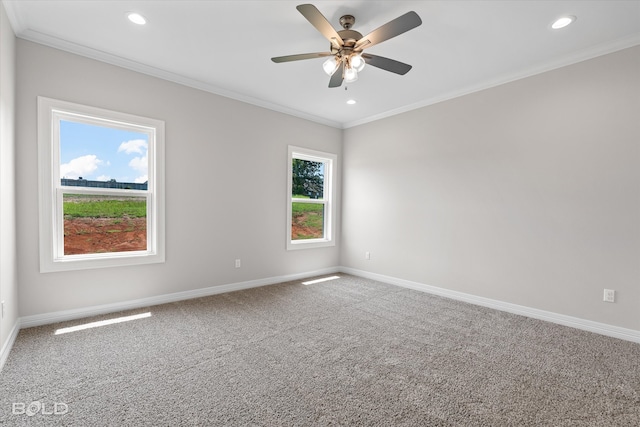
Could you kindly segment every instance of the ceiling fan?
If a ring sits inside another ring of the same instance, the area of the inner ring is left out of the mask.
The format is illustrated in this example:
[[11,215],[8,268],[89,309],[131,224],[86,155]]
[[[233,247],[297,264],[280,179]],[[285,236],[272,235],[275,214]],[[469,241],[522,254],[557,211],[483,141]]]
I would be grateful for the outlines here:
[[343,81],[349,83],[357,80],[359,71],[363,69],[365,63],[375,67],[401,75],[406,74],[413,66],[395,60],[363,52],[364,49],[392,38],[419,26],[422,22],[419,16],[413,11],[407,13],[383,25],[365,36],[351,29],[356,20],[353,15],[343,15],[340,20],[343,30],[337,31],[313,4],[303,4],[297,6],[297,10],[330,42],[330,51],[292,55],[270,58],[276,63],[295,61],[325,57],[330,57],[323,64],[323,68],[327,74],[331,76],[329,83],[330,88],[341,86]]

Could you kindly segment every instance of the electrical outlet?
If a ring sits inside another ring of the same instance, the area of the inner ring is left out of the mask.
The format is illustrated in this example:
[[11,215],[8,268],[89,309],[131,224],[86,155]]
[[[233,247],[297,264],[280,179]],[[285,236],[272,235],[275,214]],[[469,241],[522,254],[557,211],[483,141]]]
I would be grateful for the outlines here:
[[241,266],[241,261],[240,259],[236,259],[235,262],[235,268],[240,268]]
[[603,301],[608,302],[615,302],[615,290],[608,289],[604,289],[604,292]]
[[365,253],[365,258],[366,260],[370,260],[370,253],[371,252],[367,251]]

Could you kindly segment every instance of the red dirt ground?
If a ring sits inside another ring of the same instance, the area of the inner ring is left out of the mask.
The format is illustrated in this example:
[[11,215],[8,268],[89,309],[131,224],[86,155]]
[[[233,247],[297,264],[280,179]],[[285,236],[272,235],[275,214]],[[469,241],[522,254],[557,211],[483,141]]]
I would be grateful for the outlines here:
[[[120,252],[146,250],[146,218],[111,219],[105,218],[75,218],[64,220],[64,254],[68,255],[113,252]],[[315,229],[304,226],[295,222],[292,226],[292,236],[295,238],[299,236],[308,236],[316,238],[322,238],[322,230]]]
[[64,220],[64,255],[134,251],[147,250],[146,235],[146,218],[128,218],[115,220],[107,218],[76,218]]
[[304,226],[306,222],[307,214],[301,214],[303,215],[294,216],[292,223],[292,227],[291,231],[292,239],[305,238],[302,236],[307,236],[306,238],[323,238],[323,230],[321,229]]

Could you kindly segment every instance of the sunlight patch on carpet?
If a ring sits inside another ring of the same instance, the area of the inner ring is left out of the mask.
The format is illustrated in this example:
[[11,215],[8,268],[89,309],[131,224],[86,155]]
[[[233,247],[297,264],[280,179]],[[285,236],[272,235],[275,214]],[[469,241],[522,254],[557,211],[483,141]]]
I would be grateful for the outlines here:
[[100,321],[92,322],[75,326],[58,329],[55,331],[54,335],[58,335],[93,328],[114,324],[135,320],[151,317],[151,312],[144,313],[128,316],[119,317],[117,318]]
[[331,277],[327,277],[313,280],[309,281],[302,282],[303,285],[310,285],[318,283],[327,282],[325,281],[335,280],[340,278],[340,276],[329,276]]

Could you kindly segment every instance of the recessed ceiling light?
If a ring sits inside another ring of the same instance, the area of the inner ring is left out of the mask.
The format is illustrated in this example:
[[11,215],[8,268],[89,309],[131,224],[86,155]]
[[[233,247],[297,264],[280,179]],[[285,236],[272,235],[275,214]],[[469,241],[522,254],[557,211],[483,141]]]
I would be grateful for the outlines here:
[[127,18],[132,22],[138,25],[145,25],[147,21],[146,22],[146,18],[138,13],[132,12],[127,13]]
[[556,20],[551,26],[552,29],[560,29],[566,27],[577,19],[575,16],[565,16]]
[[351,99],[347,101],[347,104],[352,105],[356,104],[356,100],[352,99]]

